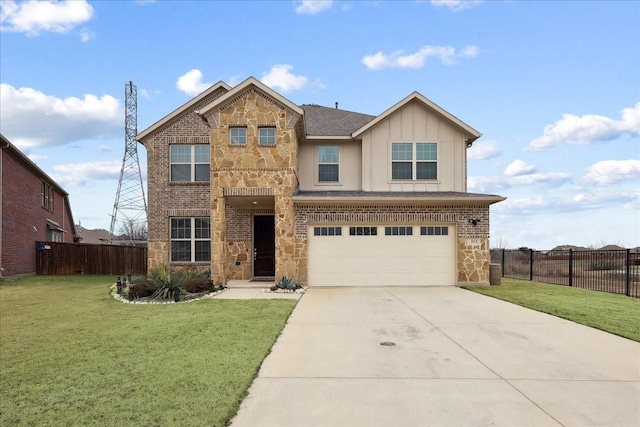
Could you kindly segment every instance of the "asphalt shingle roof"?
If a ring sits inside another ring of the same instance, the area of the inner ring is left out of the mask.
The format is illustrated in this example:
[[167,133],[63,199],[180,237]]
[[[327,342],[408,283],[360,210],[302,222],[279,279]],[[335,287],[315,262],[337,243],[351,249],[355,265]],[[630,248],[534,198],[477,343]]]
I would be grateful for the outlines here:
[[316,105],[305,104],[301,106],[304,111],[306,133],[310,136],[348,136],[375,118],[375,116]]

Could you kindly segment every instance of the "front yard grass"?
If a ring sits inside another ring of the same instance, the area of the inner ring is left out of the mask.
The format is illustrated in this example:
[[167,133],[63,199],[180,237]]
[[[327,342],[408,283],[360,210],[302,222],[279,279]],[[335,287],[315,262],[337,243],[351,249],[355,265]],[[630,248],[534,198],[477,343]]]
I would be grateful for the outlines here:
[[116,279],[110,276],[33,276],[0,283],[0,425],[89,425],[112,426],[134,425],[181,426],[224,426],[232,418],[260,366],[282,329],[295,304],[292,300],[205,300],[179,304],[157,305],[132,305],[115,301],[109,294],[108,288]]
[[513,279],[502,278],[502,285],[486,287],[467,287],[466,289],[570,320],[585,325],[640,342],[640,299],[614,294],[564,286]]

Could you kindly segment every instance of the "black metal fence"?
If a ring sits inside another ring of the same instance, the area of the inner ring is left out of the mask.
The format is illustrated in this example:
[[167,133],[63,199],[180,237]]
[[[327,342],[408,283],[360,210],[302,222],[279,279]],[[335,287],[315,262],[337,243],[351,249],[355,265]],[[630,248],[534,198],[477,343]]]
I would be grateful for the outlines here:
[[492,249],[491,254],[491,262],[501,264],[501,276],[506,277],[582,288],[599,291],[621,294],[633,297],[640,298],[640,253],[623,250],[561,250],[549,251]]

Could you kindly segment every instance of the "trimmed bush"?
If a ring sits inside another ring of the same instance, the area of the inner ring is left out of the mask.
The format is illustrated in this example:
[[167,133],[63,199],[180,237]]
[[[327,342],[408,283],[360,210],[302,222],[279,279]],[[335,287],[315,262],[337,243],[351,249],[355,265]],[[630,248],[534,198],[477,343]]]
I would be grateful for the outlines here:
[[191,278],[186,280],[182,285],[184,290],[189,293],[195,293],[210,292],[214,290],[213,282],[210,279],[201,277],[199,278]]

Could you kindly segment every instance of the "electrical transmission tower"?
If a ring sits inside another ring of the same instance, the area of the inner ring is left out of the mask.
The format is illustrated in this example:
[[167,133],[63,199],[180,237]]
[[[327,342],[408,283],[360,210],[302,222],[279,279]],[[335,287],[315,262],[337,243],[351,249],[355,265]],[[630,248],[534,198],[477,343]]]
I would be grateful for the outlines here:
[[135,138],[137,134],[137,88],[131,81],[125,85],[125,150],[112,216],[109,238],[109,244],[118,244],[133,245],[139,241],[147,241],[147,207],[142,180],[137,150],[137,142]]

